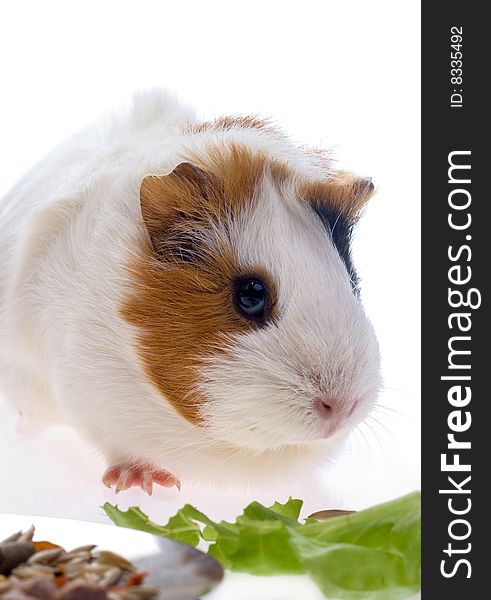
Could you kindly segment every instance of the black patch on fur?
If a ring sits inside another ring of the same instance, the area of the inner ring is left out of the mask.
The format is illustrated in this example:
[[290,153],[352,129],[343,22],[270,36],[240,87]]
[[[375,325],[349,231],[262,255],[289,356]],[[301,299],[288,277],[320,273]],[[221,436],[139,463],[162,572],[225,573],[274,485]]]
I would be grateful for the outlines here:
[[324,204],[312,204],[312,207],[317,215],[321,220],[324,226],[328,231],[333,243],[337,250],[346,267],[351,283],[355,295],[359,296],[359,279],[353,264],[351,254],[351,242],[353,230],[353,224],[348,223],[343,213],[323,203]]

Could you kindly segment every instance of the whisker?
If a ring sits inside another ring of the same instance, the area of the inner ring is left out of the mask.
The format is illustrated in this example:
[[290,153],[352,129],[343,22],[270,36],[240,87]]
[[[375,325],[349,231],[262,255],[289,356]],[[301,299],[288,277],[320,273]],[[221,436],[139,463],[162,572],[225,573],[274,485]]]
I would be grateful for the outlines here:
[[372,421],[384,431],[388,436],[394,440],[396,440],[396,438],[393,431],[390,429],[383,423],[379,420],[378,420],[373,414],[368,416],[367,421],[366,419],[367,424],[371,421]]

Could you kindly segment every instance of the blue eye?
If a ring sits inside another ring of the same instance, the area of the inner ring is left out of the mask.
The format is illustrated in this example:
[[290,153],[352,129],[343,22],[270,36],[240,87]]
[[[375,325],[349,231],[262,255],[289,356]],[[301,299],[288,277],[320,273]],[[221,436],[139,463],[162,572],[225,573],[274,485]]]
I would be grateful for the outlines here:
[[252,278],[242,278],[237,284],[235,292],[235,304],[238,310],[246,317],[262,320],[266,317],[267,306],[268,302],[268,291],[264,283],[258,279]]

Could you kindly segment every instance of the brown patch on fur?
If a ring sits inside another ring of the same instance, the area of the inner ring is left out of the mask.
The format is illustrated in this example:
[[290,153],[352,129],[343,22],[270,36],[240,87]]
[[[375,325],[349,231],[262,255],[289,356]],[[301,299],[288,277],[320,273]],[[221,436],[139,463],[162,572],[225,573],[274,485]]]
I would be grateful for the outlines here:
[[257,188],[265,175],[270,176],[274,183],[281,187],[292,175],[292,170],[286,163],[270,158],[265,151],[257,151],[253,152],[243,145],[236,143],[229,143],[222,146],[209,144],[204,156],[190,154],[190,159],[209,173],[216,177],[222,185],[223,200],[230,206],[237,207],[248,204],[254,199]]
[[272,314],[274,319],[276,293],[274,282],[259,264],[249,271],[240,268],[227,232],[227,222],[245,207],[255,202],[256,189],[267,171],[279,185],[288,176],[288,167],[267,159],[263,153],[252,154],[243,147],[231,144],[226,153],[210,148],[206,159],[193,158],[199,167],[183,162],[170,175],[145,177],[141,187],[141,202],[143,219],[150,235],[150,242],[143,244],[139,255],[129,267],[134,289],[121,311],[123,318],[138,328],[138,351],[148,378],[180,414],[193,423],[200,424],[199,409],[205,400],[196,389],[199,367],[205,357],[226,352],[226,337],[245,332],[258,326],[235,311],[232,295],[233,284],[238,277],[249,275],[261,278],[266,284],[273,299]]
[[[138,352],[148,378],[179,413],[192,423],[200,424],[200,407],[206,401],[196,388],[199,367],[208,356],[227,352],[227,339],[259,325],[241,317],[234,308],[232,289],[237,278],[248,275],[258,277],[265,282],[273,299],[272,318],[276,317],[276,288],[268,273],[258,265],[250,270],[241,269],[230,238],[228,225],[241,211],[257,202],[257,189],[266,174],[281,188],[294,174],[287,164],[269,158],[265,152],[253,152],[238,144],[231,143],[220,146],[209,145],[203,155],[191,155],[168,175],[145,177],[141,185],[140,196],[143,220],[149,234],[149,240],[143,243],[138,255],[129,266],[133,288],[121,311],[122,316],[138,329]],[[326,202],[340,209],[354,219],[372,191],[370,184],[347,173],[336,173],[329,181],[301,184],[301,197],[311,202]],[[227,120],[221,120],[221,127],[227,126]]]
[[140,191],[140,197],[143,219],[148,230],[155,250],[170,250],[165,241],[178,236],[177,241],[184,242],[184,237],[187,233],[194,237],[197,230],[201,229],[206,230],[211,224],[224,223],[245,208],[255,202],[257,189],[266,174],[280,187],[291,175],[291,170],[286,164],[271,159],[263,152],[253,153],[241,145],[230,143],[225,149],[210,145],[205,156],[190,155],[191,162],[182,162],[170,174],[163,176],[148,176],[144,178]]
[[326,204],[342,213],[350,224],[355,223],[359,218],[363,208],[374,193],[374,186],[370,178],[362,178],[348,171],[337,171],[332,173],[330,178],[323,181],[315,182],[309,182],[302,185],[299,191],[301,197],[307,201],[315,205],[319,205]]
[[181,230],[192,223],[196,229],[196,221],[201,222],[205,215],[206,209],[210,211],[212,218],[219,219],[223,217],[223,192],[221,182],[213,175],[188,162],[182,162],[167,176],[148,176],[143,179],[140,189],[140,200],[143,219],[148,231],[155,251],[161,254],[165,240],[169,235],[169,230],[173,225]]

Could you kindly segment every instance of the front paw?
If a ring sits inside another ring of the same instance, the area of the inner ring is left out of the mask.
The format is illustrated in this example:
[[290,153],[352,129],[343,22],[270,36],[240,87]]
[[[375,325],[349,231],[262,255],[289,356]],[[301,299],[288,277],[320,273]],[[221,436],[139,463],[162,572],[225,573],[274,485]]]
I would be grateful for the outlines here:
[[171,487],[176,486],[179,490],[181,485],[179,480],[171,473],[165,470],[156,468],[153,465],[127,462],[118,464],[107,469],[102,480],[105,486],[109,488],[113,486],[116,494],[132,487],[139,487],[149,495],[152,495],[153,487],[153,483],[166,487]]

